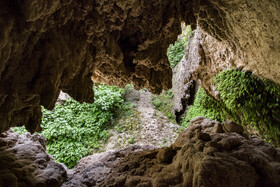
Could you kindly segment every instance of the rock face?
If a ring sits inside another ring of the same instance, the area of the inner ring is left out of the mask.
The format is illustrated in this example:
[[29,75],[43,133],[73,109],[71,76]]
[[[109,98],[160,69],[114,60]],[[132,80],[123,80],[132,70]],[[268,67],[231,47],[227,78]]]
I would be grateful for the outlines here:
[[61,164],[55,162],[52,157],[45,152],[46,148],[46,140],[43,136],[35,134],[31,136],[28,132],[23,135],[19,135],[9,130],[0,136],[0,187],[15,186],[36,186],[40,187],[59,186],[67,179],[66,167]]
[[69,177],[67,182],[63,183],[62,187],[80,186],[78,187],[89,186],[100,186],[104,181],[107,175],[109,175],[113,170],[112,171],[112,166],[117,164],[120,160],[132,153],[136,153],[136,154],[141,151],[153,150],[156,147],[148,146],[137,146],[136,145],[117,151],[107,151],[109,152],[95,154],[81,159],[78,165],[73,169],[68,172]]
[[63,104],[72,97],[69,96],[69,95],[61,91],[57,99],[56,104]]
[[[221,123],[200,117],[191,121],[190,126],[182,133],[172,146],[164,148],[157,149],[138,147],[133,147],[118,151],[103,153],[84,158],[80,162],[74,169],[69,172],[70,176],[64,186],[201,186],[210,187],[215,186],[219,187],[226,186],[232,187],[241,186],[280,186],[280,150],[275,148],[257,137],[250,137],[243,133],[243,127],[231,122]],[[139,152],[142,148],[144,150]]]
[[[181,60],[173,69],[172,86],[172,90],[174,94],[173,103],[174,112],[178,121],[180,121],[180,119],[186,111],[188,106],[193,104],[194,100],[194,96],[198,89],[201,83],[202,82],[198,79],[201,77],[195,77],[194,74],[195,72],[197,75],[197,69],[200,67],[199,62],[201,61],[196,58],[192,58],[194,57],[198,57],[200,60],[200,56],[197,52],[196,47],[198,43],[197,44],[195,36],[198,31],[199,30],[196,30],[188,39],[188,43],[185,50],[185,54]],[[197,55],[197,56],[193,56],[193,55]]]
[[232,187],[241,186],[247,186],[251,187],[260,186],[275,187],[280,185],[280,150],[274,147],[255,136],[249,136],[244,133],[242,127],[232,122],[221,123],[201,117],[192,120],[187,129],[181,133],[175,142],[170,147],[158,148],[152,146],[136,145],[121,150],[95,154],[81,159],[78,165],[73,170],[68,170],[62,165],[54,162],[50,155],[46,154],[45,149],[45,139],[39,135],[31,135],[27,133],[20,136],[10,131],[3,133],[0,139],[0,186],[82,186],[184,186],[201,186],[210,187],[215,186],[220,187],[227,186]]
[[1,16],[0,21],[0,76],[1,80],[0,87],[0,132],[7,130],[12,126],[26,125],[27,129],[32,132],[40,129],[41,113],[40,104],[48,109],[52,109],[61,90],[80,102],[93,102],[92,78],[95,82],[103,82],[122,86],[132,82],[138,89],[144,87],[155,93],[159,93],[163,89],[171,88],[171,70],[165,53],[169,43],[174,42],[180,31],[181,10],[179,1],[170,2],[157,0],[142,2],[136,0],[126,1],[89,0],[64,2],[56,0],[50,2],[36,1],[15,1],[5,0],[0,3]]
[[[165,54],[168,45],[176,40],[176,36],[180,33],[180,22],[184,21],[194,27],[199,26],[205,35],[198,46],[203,65],[207,67],[203,74],[216,72],[215,67],[228,66],[245,68],[260,76],[269,78],[279,83],[280,77],[280,38],[279,34],[280,24],[279,0],[249,2],[245,1],[209,0],[202,1],[190,0],[159,0],[139,1],[135,0],[127,1],[111,0],[56,1],[18,1],[2,0],[0,4],[1,15],[0,20],[1,29],[0,34],[0,122],[0,132],[7,130],[12,126],[26,125],[27,129],[32,132],[40,129],[41,110],[40,105],[48,109],[52,109],[61,89],[80,102],[93,102],[92,79],[96,82],[102,81],[109,84],[116,84],[122,86],[131,82],[138,88],[146,87],[154,93],[160,93],[160,91],[171,87],[171,71]],[[204,78],[205,86],[209,86],[209,79]]]

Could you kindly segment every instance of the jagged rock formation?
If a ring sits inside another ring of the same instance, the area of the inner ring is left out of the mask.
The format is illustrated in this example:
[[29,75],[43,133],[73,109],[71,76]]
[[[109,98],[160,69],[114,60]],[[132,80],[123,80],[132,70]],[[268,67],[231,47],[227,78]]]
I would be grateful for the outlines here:
[[113,84],[122,86],[132,82],[136,88],[148,87],[153,93],[158,93],[163,89],[171,88],[171,72],[165,52],[169,44],[175,40],[180,31],[180,2],[153,1],[141,2],[136,0],[130,1],[111,1],[97,0],[71,1],[63,2],[58,0],[52,1],[15,1],[5,0],[0,2],[1,15],[0,20],[1,29],[0,34],[0,75],[1,79],[0,88],[0,132],[7,130],[12,126],[26,125],[27,129],[32,132],[40,129],[41,111],[40,104],[48,109],[52,109],[61,90],[67,93],[75,99],[81,102],[93,102],[92,77],[95,82],[102,81],[109,84]]
[[[199,26],[205,35],[198,46],[201,62],[206,68],[203,74],[216,72],[215,67],[228,66],[244,68],[252,71],[259,76],[267,77],[279,83],[280,77],[280,63],[279,8],[280,4],[279,0],[265,1],[244,1],[208,0],[204,1],[186,0],[165,1],[161,0],[139,1],[96,0],[82,1],[29,1],[2,0],[0,4],[1,13],[0,22],[1,29],[0,34],[0,122],[0,132],[7,130],[12,126],[26,125],[27,129],[32,132],[40,129],[39,125],[41,117],[40,104],[48,109],[52,109],[61,89],[79,101],[93,102],[93,96],[91,76],[95,81],[103,81],[110,84],[124,85],[132,81],[136,88],[146,87],[154,93],[158,93],[163,89],[171,88],[171,73],[165,53],[168,45],[176,40],[176,36],[180,33],[180,21],[184,21],[194,27]],[[210,86],[207,82],[204,87]]]
[[61,91],[57,99],[56,104],[64,104],[67,100],[71,98],[69,95]]
[[59,186],[67,179],[66,167],[61,164],[55,162],[52,157],[45,152],[46,148],[46,139],[41,135],[36,134],[32,135],[27,133],[20,135],[9,130],[0,136],[0,187],[25,186],[36,186],[40,187]]
[[123,150],[98,154],[83,158],[77,166],[69,172],[69,177],[67,182],[62,185],[67,186],[201,186],[210,187],[215,186],[220,187],[227,186],[232,187],[241,186],[267,186],[271,187],[280,185],[280,150],[275,148],[269,144],[258,138],[244,134],[242,127],[232,122],[221,123],[200,117],[193,120],[187,130],[181,133],[179,137],[172,146],[159,149],[146,148],[137,146],[128,148]]
[[194,37],[195,36],[191,35],[188,40],[188,45],[187,45],[185,50],[185,54],[181,60],[173,69],[172,86],[172,90],[174,94],[173,103],[173,109],[176,116],[176,120],[179,122],[186,111],[188,106],[193,104],[194,100],[194,96],[198,89],[201,83],[200,82],[199,78],[193,76],[193,74],[197,72],[197,68],[199,67],[198,62],[200,62],[191,58],[189,61],[189,56],[191,56],[192,50],[194,46],[193,41]]
[[243,127],[231,122],[220,123],[201,117],[199,117],[191,121],[190,125],[187,130],[183,131],[175,142],[169,147],[157,149],[152,146],[133,146],[117,151],[111,151],[96,154],[83,158],[75,168],[71,170],[67,170],[62,164],[55,163],[51,156],[45,153],[45,139],[39,135],[31,135],[27,133],[20,136],[10,131],[3,133],[0,138],[0,186],[82,186],[192,186],[203,186],[207,187],[218,186],[227,186],[232,187],[241,186],[264,186],[275,187],[280,185],[280,150],[276,148],[255,136],[249,136],[243,133]]

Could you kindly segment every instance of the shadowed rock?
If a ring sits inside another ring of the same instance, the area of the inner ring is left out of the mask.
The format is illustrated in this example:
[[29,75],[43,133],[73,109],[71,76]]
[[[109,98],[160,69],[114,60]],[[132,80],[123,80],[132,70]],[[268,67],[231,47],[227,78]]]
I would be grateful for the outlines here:
[[197,25],[201,30],[194,41],[195,46],[193,50],[193,64],[197,63],[200,65],[194,77],[202,80],[202,85],[212,94],[211,81],[213,76],[224,69],[237,67],[252,71],[256,75],[269,78],[279,83],[280,77],[279,69],[280,49],[279,25],[280,18],[279,11],[280,1],[276,0],[268,1],[244,1],[208,0],[204,1],[188,0],[159,0],[140,1],[134,0],[128,1],[106,0],[58,1],[29,1],[2,0],[0,4],[1,15],[0,20],[0,122],[0,132],[7,130],[12,126],[25,126],[31,132],[40,130],[41,114],[41,105],[48,109],[52,109],[61,90],[80,102],[93,102],[92,80],[122,86],[132,82],[137,89],[145,87],[154,93],[158,93],[171,87],[171,71],[166,55],[167,47],[176,40],[177,35],[181,32],[180,24],[181,20],[195,28]]
[[0,136],[0,187],[17,186],[36,186],[40,187],[59,186],[67,179],[66,167],[61,164],[55,162],[53,158],[46,153],[46,139],[41,135],[33,134],[35,135],[30,135],[28,132],[23,135],[19,135],[15,133],[10,130],[4,133]]
[[[215,186],[220,187],[227,186],[231,187],[242,186],[280,186],[280,150],[275,148],[257,137],[250,137],[240,132],[241,126],[229,122],[225,123],[221,123],[200,117],[191,121],[189,127],[182,133],[171,147],[151,150],[147,150],[143,147],[133,147],[118,151],[103,153],[90,156],[83,159],[80,162],[70,173],[72,174],[64,186],[85,186],[89,185],[100,186],[201,186],[210,187]],[[228,130],[216,132],[217,126]],[[234,128],[225,128],[234,125]],[[139,152],[139,149],[145,149]]]

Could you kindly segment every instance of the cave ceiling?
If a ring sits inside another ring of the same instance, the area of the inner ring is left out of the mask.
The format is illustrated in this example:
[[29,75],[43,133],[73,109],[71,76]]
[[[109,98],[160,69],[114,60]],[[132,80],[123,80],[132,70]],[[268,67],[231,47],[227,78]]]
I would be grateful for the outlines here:
[[[0,87],[0,132],[4,132],[12,126],[19,126],[24,125],[31,132],[40,130],[41,116],[41,105],[48,109],[52,109],[61,89],[80,102],[93,102],[93,82],[99,82],[122,86],[132,82],[137,89],[145,87],[154,93],[158,93],[171,87],[172,73],[166,55],[166,51],[170,43],[173,43],[181,32],[181,22],[185,22],[193,28],[199,27],[205,34],[214,38],[218,42],[223,42],[231,51],[216,52],[220,59],[226,59],[226,63],[231,63],[235,66],[251,70],[260,77],[266,77],[280,83],[280,10],[280,2],[276,0],[269,1],[213,0],[198,1],[192,0],[129,0],[95,0],[65,1],[55,0],[51,1],[35,0],[18,1],[14,0],[1,0],[0,5],[0,74],[1,78]],[[216,59],[210,54],[205,54],[205,58],[209,61]],[[228,58],[229,54],[237,58]],[[235,64],[234,59],[239,59]]]

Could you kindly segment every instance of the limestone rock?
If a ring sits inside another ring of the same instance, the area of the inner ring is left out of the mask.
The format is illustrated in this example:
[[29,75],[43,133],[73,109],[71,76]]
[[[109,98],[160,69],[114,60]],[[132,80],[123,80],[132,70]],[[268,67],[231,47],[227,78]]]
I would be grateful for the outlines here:
[[172,146],[164,148],[144,150],[137,152],[131,151],[136,148],[130,148],[125,150],[105,153],[97,155],[90,156],[82,160],[71,172],[72,174],[64,186],[164,186],[201,186],[210,187],[215,186],[220,187],[227,186],[232,187],[241,186],[266,186],[268,187],[280,185],[280,150],[258,138],[244,135],[239,126],[225,132],[216,132],[217,126],[219,126],[223,129],[230,124],[221,123],[201,117],[198,117],[190,122],[189,127],[183,132]]
[[66,2],[57,0],[49,2],[37,1],[15,1],[5,0],[0,3],[1,16],[0,21],[0,75],[1,79],[0,88],[0,132],[7,130],[12,126],[18,126],[25,125],[28,130],[32,132],[40,130],[41,114],[40,104],[48,109],[52,109],[61,90],[80,102],[93,102],[93,81],[122,86],[132,82],[138,90],[145,86],[154,93],[159,93],[164,89],[171,88],[171,70],[165,53],[169,43],[175,41],[177,36],[180,32],[180,22],[181,18],[179,1],[170,2],[157,0],[142,2],[136,0],[130,1],[109,1],[105,0],[71,1]]
[[52,109],[61,90],[80,102],[93,102],[92,80],[122,86],[132,82],[137,89],[145,87],[154,93],[158,93],[171,87],[171,69],[167,60],[166,51],[169,44],[175,41],[177,36],[180,32],[180,22],[183,21],[195,28],[198,24],[203,34],[197,45],[197,50],[199,54],[197,58],[202,65],[197,78],[202,78],[202,84],[211,92],[211,78],[216,73],[228,67],[237,67],[250,70],[256,75],[269,78],[279,83],[280,77],[280,52],[280,38],[279,34],[280,26],[280,0],[246,2],[245,1],[209,0],[202,1],[192,0],[157,0],[141,1],[135,0],[125,1],[115,0],[47,1],[21,1],[1,0],[0,5],[1,14],[0,21],[0,122],[0,132],[4,132],[12,126],[20,126],[25,125],[28,130],[32,132],[40,130],[41,114],[40,104],[48,109]]
[[81,187],[90,186],[96,186],[101,185],[101,183],[105,181],[106,176],[110,174],[113,170],[112,171],[112,166],[119,162],[122,158],[127,157],[129,154],[134,153],[136,154],[141,151],[146,150],[152,150],[156,148],[152,146],[144,146],[134,145],[124,149],[116,151],[110,151],[102,153],[98,153],[81,159],[76,167],[69,171],[69,177],[67,182],[63,183],[62,187],[72,187],[77,186]]
[[[193,74],[199,66],[197,63],[200,61],[190,58],[190,61],[189,59],[189,55],[190,57],[193,49],[197,44],[192,41],[196,38],[194,38],[194,34],[192,34],[188,39],[188,43],[185,50],[185,54],[181,60],[173,69],[172,86],[172,90],[174,94],[173,100],[173,104],[174,114],[176,115],[177,121],[180,121],[180,119],[184,114],[186,111],[188,106],[193,104],[194,100],[194,96],[198,89],[200,85],[200,81],[194,77],[193,78]],[[197,53],[193,53],[196,54],[197,56]],[[200,57],[199,54],[198,57]]]
[[241,126],[230,122],[221,123],[201,117],[198,117],[191,121],[189,127],[184,131],[180,135],[174,143],[170,147],[160,148],[149,146],[139,146],[135,145],[118,151],[111,151],[96,154],[83,158],[75,168],[67,171],[67,168],[61,164],[55,163],[51,156],[45,153],[45,139],[40,135],[31,135],[27,133],[23,135],[19,135],[10,131],[3,133],[0,138],[0,186],[82,186],[192,186],[203,186],[207,187],[216,186],[227,186],[231,187],[240,186],[264,186],[275,187],[280,185],[280,150],[265,142],[255,136],[249,136],[244,134]]
[[9,130],[0,136],[0,187],[15,186],[39,186],[37,187],[60,186],[67,178],[66,168],[63,164],[56,163],[52,157],[46,153],[46,139],[42,136],[37,134],[31,135],[27,133],[20,135]]
[[64,104],[67,100],[71,98],[68,94],[61,91],[57,99],[56,104]]

